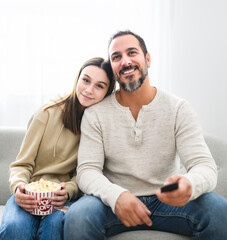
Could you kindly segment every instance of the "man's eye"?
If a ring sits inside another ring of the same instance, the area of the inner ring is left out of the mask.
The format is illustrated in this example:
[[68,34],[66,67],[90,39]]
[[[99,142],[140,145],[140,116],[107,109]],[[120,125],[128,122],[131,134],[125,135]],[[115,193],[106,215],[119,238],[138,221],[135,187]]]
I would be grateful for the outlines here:
[[114,56],[112,59],[112,61],[115,61],[119,59],[121,57],[119,56]]
[[130,50],[129,55],[133,55],[137,53],[135,51],[131,51]]

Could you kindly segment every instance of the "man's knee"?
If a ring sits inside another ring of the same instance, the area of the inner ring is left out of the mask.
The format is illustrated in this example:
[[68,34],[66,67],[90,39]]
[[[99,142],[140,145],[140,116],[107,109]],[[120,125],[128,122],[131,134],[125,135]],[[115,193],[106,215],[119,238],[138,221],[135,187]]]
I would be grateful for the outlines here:
[[[202,195],[197,199],[195,201],[193,205],[191,205],[195,208],[193,209],[195,214],[196,215],[200,216],[197,218],[200,219],[200,223],[201,223],[201,219],[204,226],[211,226],[215,225],[217,229],[218,227],[223,228],[222,223],[223,222],[227,222],[227,216],[226,212],[227,206],[227,199],[220,195],[212,192],[210,193],[206,193]],[[217,227],[217,223],[219,223],[218,225]]]
[[227,199],[220,195],[213,192],[209,192],[211,193],[206,193],[202,195],[196,200],[197,202],[203,210],[204,211],[209,210],[209,212],[215,211],[215,213],[217,209],[221,209],[220,210],[224,208],[225,209],[227,205]]

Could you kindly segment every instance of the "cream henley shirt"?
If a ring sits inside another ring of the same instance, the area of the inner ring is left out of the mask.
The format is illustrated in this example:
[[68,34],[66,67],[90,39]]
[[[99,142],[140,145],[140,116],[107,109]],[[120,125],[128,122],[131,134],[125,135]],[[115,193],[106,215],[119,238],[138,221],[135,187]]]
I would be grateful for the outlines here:
[[[85,110],[81,127],[81,138],[78,156],[77,181],[80,188],[84,193],[93,195],[98,197],[107,205],[111,207],[114,212],[116,202],[121,193],[128,191],[137,196],[146,196],[154,194],[156,190],[162,186],[166,178],[174,174],[178,174],[180,170],[180,159],[187,171],[184,175],[191,182],[192,188],[192,194],[190,200],[194,199],[206,192],[210,191],[215,187],[217,179],[217,172],[215,162],[203,138],[201,128],[197,120],[196,115],[189,104],[184,100],[163,91],[157,89],[157,93],[152,102],[140,109],[137,120],[134,119],[128,107],[124,107],[119,104],[114,93],[99,103]],[[175,158],[178,153],[179,158]]]

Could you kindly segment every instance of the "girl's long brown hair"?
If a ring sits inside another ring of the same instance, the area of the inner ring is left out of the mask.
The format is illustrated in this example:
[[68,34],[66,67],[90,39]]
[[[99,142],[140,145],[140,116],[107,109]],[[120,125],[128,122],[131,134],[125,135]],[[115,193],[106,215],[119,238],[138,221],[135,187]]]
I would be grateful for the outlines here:
[[98,57],[90,59],[83,64],[78,73],[76,78],[72,92],[65,97],[57,101],[53,104],[47,107],[46,109],[55,106],[59,106],[64,104],[62,120],[65,128],[67,128],[73,132],[75,134],[81,133],[80,132],[80,128],[82,116],[84,111],[84,107],[82,106],[81,105],[77,97],[76,92],[77,83],[83,69],[88,66],[96,66],[104,70],[105,71],[110,82],[109,88],[105,97],[111,94],[112,93],[115,86],[115,81],[114,81],[112,69],[110,63],[102,58]]

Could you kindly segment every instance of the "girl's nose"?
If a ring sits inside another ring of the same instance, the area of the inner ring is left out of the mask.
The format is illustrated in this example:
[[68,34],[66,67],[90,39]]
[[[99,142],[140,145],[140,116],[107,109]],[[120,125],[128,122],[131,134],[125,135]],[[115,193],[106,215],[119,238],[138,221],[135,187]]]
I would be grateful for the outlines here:
[[91,94],[93,93],[93,87],[94,86],[90,85],[86,87],[85,92]]

